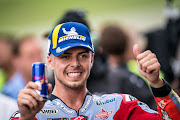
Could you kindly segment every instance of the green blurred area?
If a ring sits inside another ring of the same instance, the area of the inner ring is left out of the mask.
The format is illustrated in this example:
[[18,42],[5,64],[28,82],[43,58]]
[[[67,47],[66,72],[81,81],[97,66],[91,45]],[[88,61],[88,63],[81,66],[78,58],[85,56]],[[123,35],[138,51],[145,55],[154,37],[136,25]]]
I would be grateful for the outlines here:
[[[52,29],[57,22],[67,10],[72,9],[77,9],[75,8],[84,9],[87,13],[87,17],[89,22],[93,29],[98,29],[103,22],[110,20],[116,20],[122,23],[127,24],[131,24],[140,29],[147,29],[151,27],[163,24],[164,20],[164,15],[163,11],[166,6],[166,0],[0,0],[0,32],[6,32],[13,33],[17,35],[20,35],[28,33],[35,33],[40,35]],[[173,6],[180,9],[180,0],[174,0]]]

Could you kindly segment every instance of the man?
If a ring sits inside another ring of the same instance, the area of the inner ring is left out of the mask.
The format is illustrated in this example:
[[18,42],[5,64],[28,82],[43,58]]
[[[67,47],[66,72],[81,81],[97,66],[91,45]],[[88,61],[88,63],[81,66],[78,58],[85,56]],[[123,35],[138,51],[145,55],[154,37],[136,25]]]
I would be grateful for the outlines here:
[[[100,34],[99,39],[99,46],[102,50],[102,53],[106,56],[106,60],[105,65],[107,69],[104,75],[100,78],[90,79],[88,77],[88,82],[87,86],[89,91],[94,94],[98,94],[98,95],[106,93],[124,93],[129,94],[135,97],[139,100],[146,103],[150,108],[156,110],[156,104],[153,96],[150,90],[148,85],[146,83],[147,80],[143,80],[143,78],[142,77],[135,74],[128,70],[128,63],[130,59],[134,61],[135,65],[131,65],[130,68],[135,71],[139,73],[137,63],[135,59],[135,57],[133,53],[133,46],[135,43],[135,38],[131,39],[130,38],[129,31],[125,31],[125,29],[117,24],[118,23],[114,24],[111,23],[103,27]],[[98,73],[94,74],[97,75]]]
[[26,36],[22,38],[21,39],[19,43],[18,49],[17,51],[18,57],[16,58],[18,58],[17,62],[18,60],[18,65],[17,67],[20,73],[22,73],[22,76],[26,84],[27,83],[30,81],[32,81],[32,63],[37,62],[42,62],[42,47],[39,41],[40,41],[38,37],[37,36],[29,35],[27,36]]
[[9,35],[5,34],[0,34],[0,92],[2,92],[4,84],[9,81],[13,77],[16,70],[14,64],[13,66],[15,55],[15,51],[14,53],[15,46],[15,42],[13,37]]
[[19,42],[16,47],[16,57],[13,59],[17,59],[13,61],[15,61],[17,70],[13,76],[9,81],[7,81],[3,87],[2,92],[3,93],[17,100],[18,96],[19,90],[24,88],[29,81],[32,81],[32,63],[37,62],[42,62],[42,52],[40,44],[38,42],[37,38],[34,36],[24,36]]
[[[136,119],[140,120],[144,119],[149,120],[157,120],[165,118],[176,120],[180,117],[180,107],[179,98],[170,87],[166,81],[159,78],[159,73],[160,65],[155,55],[149,51],[145,51],[144,53],[139,53],[138,46],[139,45],[135,45],[133,50],[138,62],[139,66],[139,71],[143,76],[147,78],[152,88],[158,107],[157,109],[159,113],[150,109],[143,103],[139,101],[135,98],[129,95],[125,94],[107,94],[100,97],[95,95],[91,95],[88,91],[86,87],[86,81],[89,75],[91,68],[93,64],[94,55],[94,51],[89,33],[87,27],[82,24],[74,22],[68,22],[63,24],[57,25],[52,31],[49,36],[49,52],[47,58],[49,67],[54,70],[55,80],[55,86],[49,99],[45,104],[42,98],[34,89],[41,90],[35,83],[29,82],[25,88],[19,92],[18,98],[17,103],[18,101],[19,112],[15,113],[11,118],[11,120],[19,119],[20,120],[58,120],[62,119],[67,120],[97,120],[101,119],[118,120],[129,120]],[[62,28],[69,32],[73,26],[78,35],[72,35],[64,34]],[[48,89],[50,93],[52,87],[48,83]]]

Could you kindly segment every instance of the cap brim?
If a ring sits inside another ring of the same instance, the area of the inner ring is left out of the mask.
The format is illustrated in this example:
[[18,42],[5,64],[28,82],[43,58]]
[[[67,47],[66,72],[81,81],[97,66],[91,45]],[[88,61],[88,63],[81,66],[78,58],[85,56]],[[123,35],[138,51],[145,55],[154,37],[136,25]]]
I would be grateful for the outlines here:
[[66,51],[72,48],[77,47],[81,47],[86,48],[93,52],[94,54],[94,49],[88,45],[76,43],[70,43],[69,47],[67,43],[66,47],[62,48],[58,47],[57,48],[52,50],[51,52],[54,56],[58,57],[56,56],[59,56]]

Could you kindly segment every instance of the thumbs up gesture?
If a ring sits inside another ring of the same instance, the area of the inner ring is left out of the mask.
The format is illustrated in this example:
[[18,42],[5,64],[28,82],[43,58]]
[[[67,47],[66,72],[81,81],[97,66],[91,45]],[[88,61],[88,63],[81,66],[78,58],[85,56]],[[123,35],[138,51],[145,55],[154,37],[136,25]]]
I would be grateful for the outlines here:
[[164,84],[163,80],[159,78],[160,66],[160,62],[159,64],[157,57],[156,59],[156,55],[149,50],[146,51],[142,53],[140,53],[139,48],[137,44],[135,44],[133,48],[133,52],[137,60],[138,66],[139,71],[141,75],[145,77],[149,82],[151,87],[158,88],[162,87]]

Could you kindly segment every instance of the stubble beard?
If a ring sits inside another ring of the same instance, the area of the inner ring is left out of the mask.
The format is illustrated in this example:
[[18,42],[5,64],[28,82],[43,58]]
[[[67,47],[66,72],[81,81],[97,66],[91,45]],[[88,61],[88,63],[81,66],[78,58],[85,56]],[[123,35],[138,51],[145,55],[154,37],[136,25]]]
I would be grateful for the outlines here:
[[57,74],[55,74],[56,77],[58,81],[59,82],[66,87],[74,90],[78,90],[83,88],[86,83],[87,79],[82,82],[79,84],[75,84],[71,85],[67,83],[66,83],[57,76]]

